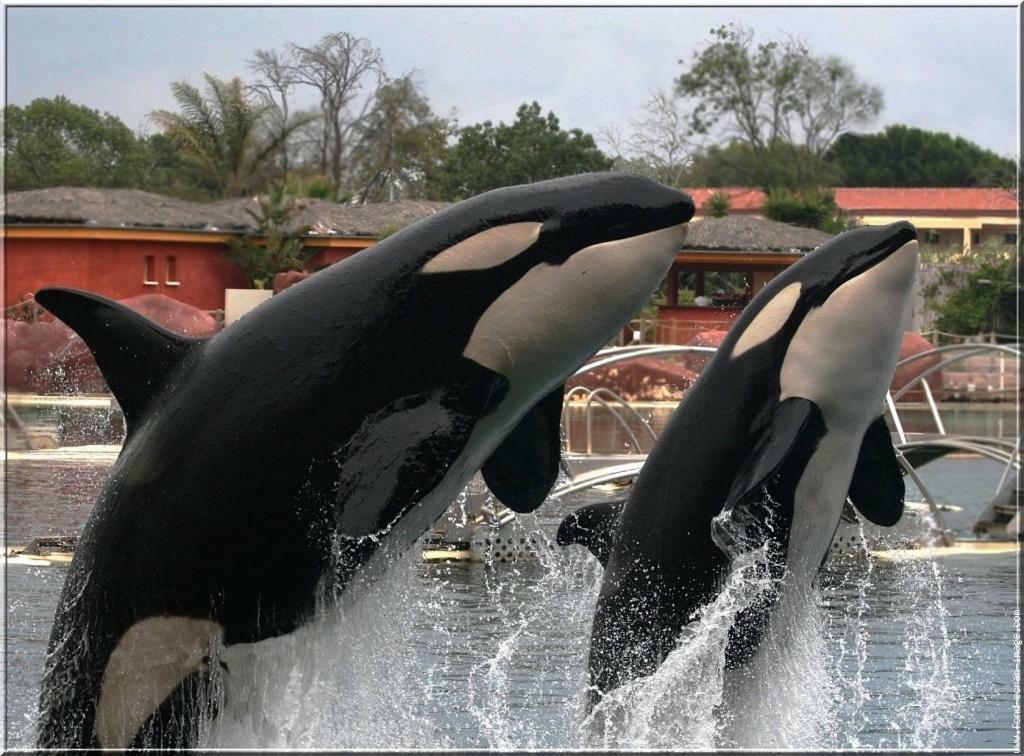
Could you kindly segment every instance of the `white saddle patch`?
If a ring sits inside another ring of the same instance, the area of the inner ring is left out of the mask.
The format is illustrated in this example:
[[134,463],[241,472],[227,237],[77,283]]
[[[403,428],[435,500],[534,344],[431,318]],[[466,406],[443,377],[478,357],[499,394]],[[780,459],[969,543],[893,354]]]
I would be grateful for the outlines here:
[[106,666],[97,705],[95,724],[97,738],[102,748],[127,748],[144,723],[188,675],[205,667],[205,660],[222,647],[223,627],[214,621],[178,616],[147,618],[133,625],[120,639]]

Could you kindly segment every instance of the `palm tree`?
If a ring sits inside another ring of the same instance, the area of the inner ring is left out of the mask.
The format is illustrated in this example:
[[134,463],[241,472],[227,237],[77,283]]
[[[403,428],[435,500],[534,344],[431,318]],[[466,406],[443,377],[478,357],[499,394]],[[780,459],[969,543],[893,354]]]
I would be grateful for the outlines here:
[[242,196],[254,190],[261,174],[293,130],[302,124],[297,122],[288,129],[272,134],[261,143],[260,134],[268,132],[260,127],[269,107],[247,97],[245,85],[238,76],[226,82],[206,72],[206,93],[185,82],[172,82],[171,90],[181,112],[158,110],[150,114],[151,119],[178,144],[184,155],[224,197]]

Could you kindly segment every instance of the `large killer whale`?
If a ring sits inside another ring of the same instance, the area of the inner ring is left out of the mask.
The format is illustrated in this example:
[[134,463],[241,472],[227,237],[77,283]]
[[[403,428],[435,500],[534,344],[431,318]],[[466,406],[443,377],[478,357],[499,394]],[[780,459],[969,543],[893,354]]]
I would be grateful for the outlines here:
[[517,511],[533,510],[545,497],[559,471],[559,412],[565,379],[612,336],[656,289],[679,248],[695,206],[688,195],[636,176],[611,173],[582,175],[489,192],[445,209],[284,291],[207,341],[182,339],[103,297],[65,289],[42,289],[35,299],[85,338],[126,417],[128,436],[77,545],[52,628],[40,699],[38,746],[47,748],[152,746],[175,747],[195,744],[199,715],[216,711],[215,677],[228,673],[217,649],[290,633],[363,574],[371,576],[416,541],[478,468],[497,497]]
[[896,524],[904,508],[903,476],[882,413],[885,392],[896,369],[904,316],[916,277],[918,254],[913,225],[903,222],[879,228],[860,228],[841,234],[778,275],[751,301],[663,431],[626,499],[595,504],[567,516],[558,529],[557,542],[587,546],[606,568],[593,620],[589,655],[590,705],[624,683],[653,673],[677,645],[682,629],[721,591],[733,557],[760,547],[767,556],[768,590],[739,614],[729,631],[725,667],[735,669],[750,661],[778,605],[802,587],[810,588],[826,555],[848,498],[865,518],[882,525]]

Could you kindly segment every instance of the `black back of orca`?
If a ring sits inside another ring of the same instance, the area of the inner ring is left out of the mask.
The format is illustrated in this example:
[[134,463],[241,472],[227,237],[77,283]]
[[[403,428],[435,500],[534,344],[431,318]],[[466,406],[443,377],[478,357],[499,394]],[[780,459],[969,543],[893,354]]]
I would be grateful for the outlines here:
[[[345,587],[386,538],[362,537],[377,530],[383,536],[436,489],[455,463],[467,466],[466,447],[480,421],[495,412],[511,389],[507,377],[463,355],[478,323],[492,304],[536,266],[558,267],[583,247],[643,235],[688,221],[694,209],[688,196],[635,177],[596,174],[498,190],[451,207],[285,291],[205,343],[179,338],[100,297],[64,290],[41,290],[36,299],[76,329],[88,343],[128,419],[129,436],[79,541],[53,627],[41,695],[40,747],[95,747],[96,708],[109,660],[129,630],[148,618],[185,617],[220,624],[225,644],[253,642],[293,631]],[[489,267],[444,269],[425,275],[424,265],[467,239],[513,223],[538,223],[535,243]],[[529,424],[547,433],[534,444],[557,462],[559,403],[535,397],[548,421]],[[510,502],[528,510],[542,501],[554,478],[550,463],[530,482],[531,470],[523,470],[529,500]],[[145,728],[154,743],[188,744],[188,728],[157,718]],[[500,460],[500,445],[489,462],[495,481],[518,459]],[[568,371],[546,377],[546,390],[559,395]],[[448,503],[430,500],[436,510],[418,515],[428,526]],[[466,478],[475,470],[459,468],[451,473]],[[497,432],[516,435],[514,425]]]

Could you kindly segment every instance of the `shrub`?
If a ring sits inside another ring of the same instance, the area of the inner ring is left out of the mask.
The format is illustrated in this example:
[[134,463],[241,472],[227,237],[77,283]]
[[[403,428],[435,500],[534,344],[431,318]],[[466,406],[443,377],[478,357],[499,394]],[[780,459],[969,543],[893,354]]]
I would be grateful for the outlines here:
[[729,196],[726,192],[716,191],[709,196],[702,206],[705,215],[709,217],[721,218],[729,215],[730,205],[730,200]]
[[289,232],[288,225],[299,210],[294,197],[286,193],[283,188],[271,188],[267,195],[257,198],[260,212],[246,211],[256,221],[259,231],[229,240],[229,249],[225,254],[239,266],[248,278],[253,288],[263,289],[271,287],[275,274],[285,271],[304,269],[301,254],[304,249],[301,237],[308,229],[300,229]]
[[836,204],[834,190],[826,188],[811,189],[799,192],[779,188],[770,190],[764,209],[765,214],[769,219],[794,225],[818,229],[829,233],[838,234],[853,227],[853,223],[842,212]]

